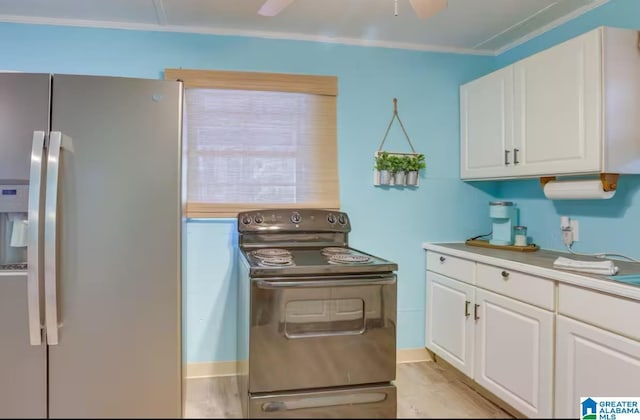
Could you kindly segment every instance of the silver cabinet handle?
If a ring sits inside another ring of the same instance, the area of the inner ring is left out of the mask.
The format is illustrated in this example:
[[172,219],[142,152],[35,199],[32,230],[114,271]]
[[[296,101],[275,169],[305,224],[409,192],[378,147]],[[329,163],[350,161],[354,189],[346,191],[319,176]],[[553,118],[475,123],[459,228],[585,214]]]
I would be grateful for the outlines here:
[[465,317],[470,317],[469,306],[471,303],[470,301],[465,301]]
[[44,257],[45,271],[44,276],[45,298],[45,320],[47,340],[48,345],[58,345],[57,284],[56,274],[57,270],[57,213],[60,165],[61,152],[63,148],[72,151],[71,138],[63,136],[61,132],[51,132],[48,151],[46,183],[45,208],[44,249]]
[[441,256],[440,255],[439,260],[441,263],[445,261],[447,259],[443,256]]
[[517,154],[519,151],[518,147],[513,149],[514,157],[514,164],[519,164],[520,162],[518,160]]
[[475,304],[474,307],[474,320],[478,320],[481,318],[478,315],[478,310],[480,305],[479,304]]
[[30,344],[36,346],[42,343],[41,325],[39,272],[40,272],[39,262],[40,258],[40,216],[42,165],[45,137],[44,131],[34,131],[32,145],[29,188],[28,210],[27,265],[28,276],[27,281],[27,291],[28,317]]
[[506,271],[502,271],[501,274],[504,280],[508,280],[509,274],[510,273]]
[[504,163],[505,165],[509,165],[510,164],[509,159],[509,155],[510,151],[509,150],[505,150]]

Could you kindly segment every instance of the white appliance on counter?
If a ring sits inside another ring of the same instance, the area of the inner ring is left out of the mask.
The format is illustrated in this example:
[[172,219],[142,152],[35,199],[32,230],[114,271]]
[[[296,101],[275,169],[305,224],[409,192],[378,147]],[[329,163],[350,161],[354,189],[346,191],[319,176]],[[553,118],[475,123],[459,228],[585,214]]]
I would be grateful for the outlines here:
[[182,86],[181,82],[110,77],[16,73],[0,73],[0,234],[0,315],[0,417],[181,417],[181,251],[182,211],[181,176]]

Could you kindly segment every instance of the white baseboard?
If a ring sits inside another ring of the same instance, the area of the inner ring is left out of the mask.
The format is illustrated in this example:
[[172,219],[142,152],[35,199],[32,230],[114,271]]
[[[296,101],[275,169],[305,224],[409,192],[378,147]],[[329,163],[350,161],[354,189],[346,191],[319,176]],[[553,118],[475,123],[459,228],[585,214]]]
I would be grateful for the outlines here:
[[[233,376],[237,374],[236,365],[236,361],[224,361],[222,362],[213,362],[187,363],[186,368],[186,379],[227,376]],[[428,351],[424,348],[416,348],[414,349],[401,349],[397,350],[397,363],[406,363],[426,361],[433,361]]]
[[433,361],[429,353],[426,348],[416,348],[412,349],[401,349],[397,350],[397,364],[405,363],[418,362],[429,361]]
[[237,371],[236,366],[236,361],[224,361],[222,362],[212,362],[190,363],[186,364],[186,370],[185,375],[187,379],[196,378],[216,377],[225,376],[235,376]]

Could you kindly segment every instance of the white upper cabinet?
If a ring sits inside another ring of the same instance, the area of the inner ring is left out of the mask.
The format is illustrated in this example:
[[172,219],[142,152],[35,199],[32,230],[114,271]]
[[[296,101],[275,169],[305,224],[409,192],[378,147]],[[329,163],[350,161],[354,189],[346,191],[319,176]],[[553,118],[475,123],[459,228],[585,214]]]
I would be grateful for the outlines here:
[[536,54],[467,84],[461,86],[461,179],[487,179],[604,173],[640,173],[640,126],[635,116],[640,110],[640,54],[638,48],[638,31],[624,29],[601,27]]
[[468,178],[501,176],[506,166],[512,163],[513,135],[513,84],[514,80],[513,67],[509,66],[460,87],[461,108],[460,112],[461,146],[461,178]]
[[578,37],[514,64],[515,82],[515,129],[521,146],[519,156],[521,168],[526,167],[522,172],[528,175],[537,175],[585,172],[598,172],[601,167],[601,123],[600,119],[602,80],[601,73],[601,38],[599,30]]

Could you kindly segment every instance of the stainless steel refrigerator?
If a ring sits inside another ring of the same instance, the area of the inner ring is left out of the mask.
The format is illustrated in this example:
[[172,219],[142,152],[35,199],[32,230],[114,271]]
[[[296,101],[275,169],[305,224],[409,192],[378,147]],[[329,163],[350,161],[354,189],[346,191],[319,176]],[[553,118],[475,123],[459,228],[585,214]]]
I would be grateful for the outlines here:
[[182,417],[181,316],[181,235],[182,229],[181,144],[183,91],[181,82],[112,77],[11,73],[0,73],[0,417]]

